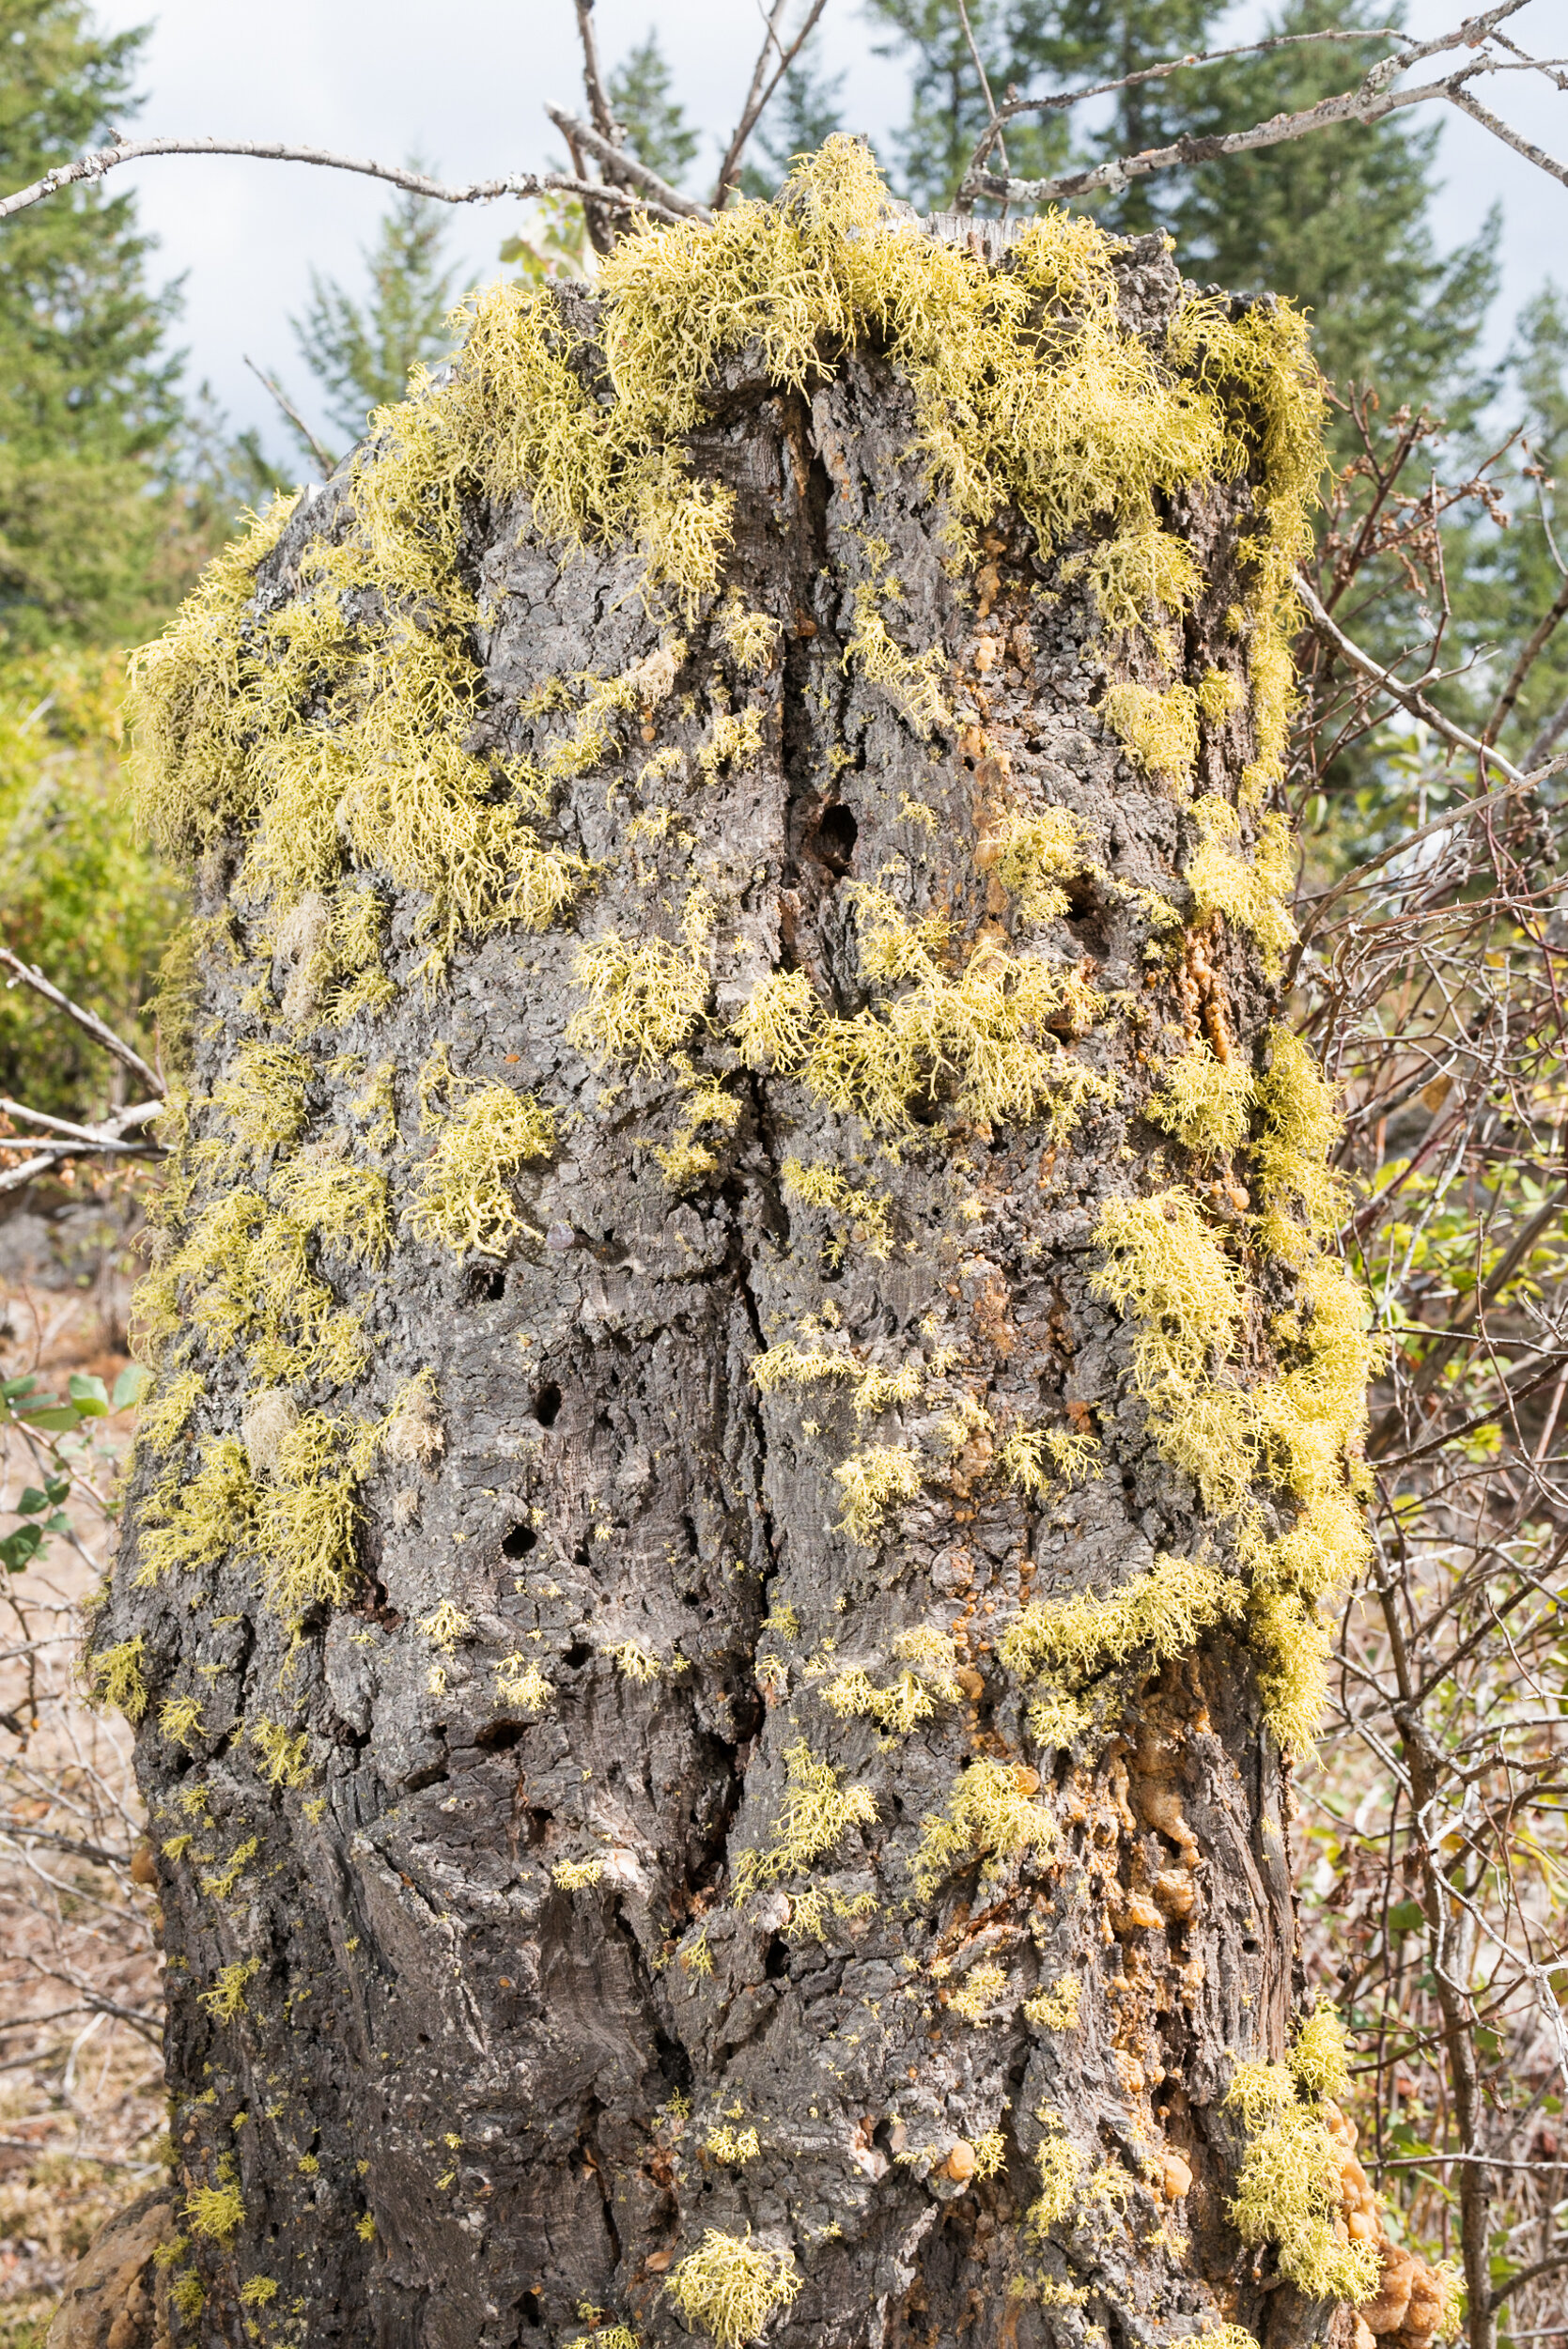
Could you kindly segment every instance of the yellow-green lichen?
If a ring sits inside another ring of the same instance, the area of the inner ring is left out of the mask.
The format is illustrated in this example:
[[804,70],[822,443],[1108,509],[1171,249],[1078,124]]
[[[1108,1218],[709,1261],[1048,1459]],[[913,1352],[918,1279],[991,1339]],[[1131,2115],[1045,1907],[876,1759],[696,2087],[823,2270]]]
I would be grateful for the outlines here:
[[907,1446],[873,1445],[853,1452],[832,1473],[844,1495],[839,1525],[852,1542],[861,1547],[874,1547],[889,1509],[918,1495],[921,1485],[920,1456]]
[[169,1699],[160,1708],[158,1725],[161,1735],[168,1742],[184,1750],[189,1750],[193,1740],[205,1735],[201,1703],[193,1697]]
[[1276,813],[1259,818],[1251,858],[1243,857],[1231,844],[1239,834],[1239,817],[1229,801],[1213,797],[1198,800],[1192,811],[1203,838],[1186,869],[1196,914],[1201,918],[1219,913],[1252,936],[1260,949],[1265,973],[1276,977],[1297,934],[1285,907],[1294,884],[1295,853],[1288,824]]
[[1189,1195],[1174,1189],[1152,1198],[1107,1200],[1094,1234],[1103,1256],[1091,1278],[1092,1290],[1135,1319],[1133,1359],[1136,1386],[1148,1409],[1150,1426],[1164,1456],[1194,1477],[1207,1510],[1222,1513],[1239,1508],[1248,1486],[1250,1408],[1246,1394],[1215,1376],[1234,1351],[1244,1308],[1244,1283]]
[[[220,2185],[196,2188],[188,2196],[183,2213],[193,2232],[226,2246],[243,2221],[245,2215],[242,2198],[238,2183],[231,2177],[223,2177]],[[225,2164],[220,2163],[220,2176]]]
[[1241,2121],[1247,2140],[1228,2214],[1245,2244],[1274,2244],[1280,2271],[1310,2299],[1359,2302],[1374,2295],[1382,2271],[1374,2244],[1347,2239],[1343,2227],[1340,2146],[1327,2125],[1325,2096],[1346,2086],[1343,2036],[1334,2018],[1320,2009],[1301,2034],[1307,2045],[1281,2063],[1247,2062],[1238,2066],[1224,2103]]
[[224,1863],[200,1878],[201,1890],[215,1899],[225,1901],[231,1898],[240,1880],[260,1849],[259,1839],[254,1836],[242,1839]]
[[1342,1129],[1332,1090],[1305,1044],[1293,1031],[1280,1024],[1268,1031],[1268,1066],[1255,1085],[1262,1128],[1255,1148],[1264,1208],[1259,1226],[1264,1246],[1295,1264],[1303,1260],[1306,1240],[1323,1237],[1335,1227],[1344,1194],[1344,1184],[1328,1161]]
[[170,1450],[186,1430],[195,1408],[206,1392],[205,1382],[199,1373],[187,1369],[163,1377],[148,1400],[143,1402],[137,1412],[135,1441],[139,1452],[164,1453]]
[[[849,1238],[859,1242],[877,1261],[887,1261],[893,1247],[889,1199],[869,1186],[856,1186],[839,1170],[818,1163],[809,1163],[792,1156],[785,1159],[781,1170],[781,1188],[785,1197],[844,1219],[848,1236],[831,1243],[834,1262],[842,1261]],[[770,1065],[776,1054],[770,1051],[768,1056]]]
[[1021,1612],[1003,1637],[999,1653],[1009,1670],[1029,1676],[1056,1667],[1072,1675],[1086,1676],[1144,1652],[1157,1663],[1187,1652],[1215,1623],[1238,1615],[1246,1597],[1245,1585],[1200,1559],[1160,1556],[1152,1570],[1100,1597],[1086,1595],[1064,1600],[1034,1602]]
[[1035,2153],[1042,2188],[1027,2213],[1029,2230],[1037,2238],[1070,2216],[1079,2201],[1083,2156],[1067,2137],[1054,2134],[1045,2138]]
[[1203,1045],[1197,1045],[1168,1067],[1161,1089],[1146,1107],[1146,1115],[1193,1151],[1207,1154],[1234,1151],[1246,1142],[1255,1088],[1251,1072],[1239,1059],[1224,1063]]
[[565,1860],[554,1865],[551,1872],[552,1880],[558,1888],[567,1891],[574,1891],[590,1888],[600,1880],[603,1871],[603,1862],[595,1857],[574,1861]]
[[1200,745],[1198,697],[1191,688],[1180,683],[1160,690],[1128,678],[1110,686],[1101,708],[1110,725],[1144,770],[1184,789],[1190,786]]
[[258,1773],[271,1786],[297,1788],[309,1780],[309,1736],[303,1730],[291,1736],[285,1725],[260,1718],[248,1725],[247,1735],[258,1753]]
[[1064,975],[1034,956],[1014,956],[988,936],[979,940],[956,977],[943,967],[948,925],[938,915],[911,924],[883,891],[859,884],[853,893],[860,922],[862,968],[867,978],[888,990],[882,1007],[847,1018],[818,1012],[808,1027],[800,1019],[805,1005],[792,988],[783,1020],[773,1011],[779,993],[768,984],[767,1044],[745,1010],[736,1025],[743,1053],[767,1056],[777,1073],[797,1074],[814,1098],[834,1112],[855,1115],[872,1129],[909,1132],[911,1103],[950,1083],[959,1115],[985,1123],[1028,1123],[1044,1116],[1058,1132],[1069,1130],[1087,1099],[1113,1100],[1113,1082],[1064,1053],[1049,1027],[1067,993]]
[[1009,1985],[1005,1969],[997,1964],[984,1963],[970,1968],[959,1988],[951,1993],[948,1999],[948,2007],[975,2028],[982,2028],[995,2018],[994,2012],[1006,1996]]
[[962,1692],[955,1676],[956,1661],[952,1637],[922,1626],[898,1636],[893,1644],[893,1656],[906,1660],[907,1668],[888,1688],[876,1684],[862,1666],[839,1672],[821,1691],[822,1702],[840,1718],[861,1716],[872,1719],[886,1735],[905,1735],[935,1713],[937,1703],[958,1703]]
[[719,631],[737,666],[744,671],[768,669],[775,656],[783,635],[781,623],[770,615],[748,607],[737,592],[726,598],[719,618]]
[[843,656],[846,668],[853,661],[869,683],[882,688],[914,731],[924,739],[951,721],[951,713],[939,682],[944,663],[939,647],[930,647],[921,654],[907,653],[891,635],[879,606],[881,598],[891,592],[891,582],[879,587],[864,582],[855,591],[855,624]]
[[419,1190],[409,1218],[417,1237],[460,1254],[503,1255],[523,1227],[510,1192],[509,1181],[522,1164],[548,1157],[555,1147],[554,1117],[532,1097],[497,1082],[465,1086],[448,1076],[447,1086],[456,1105],[437,1124],[435,1144],[421,1172]]
[[623,1061],[647,1072],[669,1061],[690,1038],[706,1002],[710,980],[702,960],[656,937],[632,943],[610,929],[577,954],[576,977],[588,1001],[568,1025],[568,1038],[580,1049],[602,1059]]
[[1102,1449],[1098,1439],[1086,1432],[1057,1428],[1017,1428],[1004,1439],[997,1457],[1006,1482],[1033,1503],[1043,1501],[1057,1478],[1066,1486],[1086,1483],[1095,1473]]
[[814,1862],[835,1849],[852,1826],[875,1824],[877,1807],[870,1789],[861,1786],[843,1787],[840,1773],[800,1740],[785,1750],[786,1785],[783,1807],[772,1823],[770,1842],[765,1849],[741,1849],[736,1856],[732,1872],[735,1900],[740,1904],[757,1890],[810,1869]]
[[1024,2001],[1022,2011],[1027,2020],[1038,2028],[1053,2030],[1069,2030],[1077,2027],[1082,1985],[1079,1976],[1069,1973],[1061,1976],[1055,1983],[1035,1993]]
[[1068,809],[1052,806],[1029,815],[1015,814],[985,842],[979,862],[994,870],[1001,883],[1017,897],[1019,919],[1027,926],[1045,926],[1068,911],[1069,899],[1060,884],[1083,873],[1089,867],[1083,822]]
[[689,2324],[707,2333],[720,2349],[740,2349],[756,2339],[775,2308],[790,2306],[803,2281],[789,2253],[772,2250],[748,2234],[740,2238],[709,2227],[698,2248],[675,2265],[666,2287]]
[[525,1711],[542,1712],[554,1692],[552,1684],[538,1666],[515,1650],[495,1666],[495,1688],[497,1695],[505,1703]]
[[210,1989],[201,1995],[200,2002],[216,2020],[225,2023],[234,2021],[241,2013],[246,2011],[245,1989],[260,1969],[260,1960],[254,1958],[233,1963],[219,1969]]
[[999,1876],[1006,1863],[1032,1850],[1048,1851],[1056,1841],[1056,1825],[1049,1812],[1021,1790],[1017,1770],[996,1761],[982,1759],[971,1762],[957,1779],[943,1812],[926,1814],[923,1821],[921,1841],[911,1865],[920,1895],[926,1898],[951,1871],[985,1860],[986,1877]]
[[85,1662],[89,1699],[96,1703],[112,1703],[132,1723],[139,1721],[147,1709],[148,1693],[143,1669],[146,1643],[144,1635],[138,1632],[130,1640],[89,1653]]

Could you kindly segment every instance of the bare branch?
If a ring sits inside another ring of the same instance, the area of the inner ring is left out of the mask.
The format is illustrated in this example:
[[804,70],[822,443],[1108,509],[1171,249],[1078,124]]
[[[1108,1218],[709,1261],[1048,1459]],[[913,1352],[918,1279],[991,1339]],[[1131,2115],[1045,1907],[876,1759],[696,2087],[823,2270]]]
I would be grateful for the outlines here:
[[722,209],[739,162],[740,146],[760,113],[760,95],[764,88],[770,54],[784,55],[777,32],[785,11],[788,0],[771,0],[770,8],[758,0],[759,11],[763,14],[764,35],[737,126],[723,155],[711,203],[715,210]]
[[1416,845],[1487,809],[1501,805],[1542,778],[1540,771],[1482,796],[1471,798],[1411,832],[1403,833],[1377,855],[1356,866],[1313,902],[1313,910],[1302,928],[1288,969],[1287,985],[1293,982],[1301,959],[1316,930],[1335,904],[1398,855],[1406,852]]
[[1493,2290],[1490,2295],[1490,2307],[1495,2311],[1516,2291],[1544,2277],[1568,2267],[1568,2250],[1560,2250],[1519,2271],[1502,2285]]
[[1491,1408],[1455,1427],[1402,1455],[1379,1459],[1379,1468],[1386,1471],[1403,1469],[1426,1458],[1498,1420],[1559,1375],[1568,1361],[1568,1356],[1553,1356],[1544,1369],[1537,1370],[1525,1380],[1512,1387],[1504,1385]]
[[118,1137],[153,1118],[162,1112],[163,1101],[143,1102],[117,1113],[102,1127],[86,1127],[32,1109],[7,1097],[0,1097],[0,1111],[68,1138],[73,1143],[100,1149],[138,1149],[146,1145],[126,1143]]
[[[1467,88],[1462,86],[1463,76],[1455,76],[1452,84],[1441,86],[1441,93],[1454,105],[1519,154],[1568,186],[1568,166],[1552,157],[1482,104]],[[1495,65],[1473,69],[1483,70],[1545,70],[1563,60],[1533,60],[1513,67]],[[1428,94],[1419,91],[1417,98]]]
[[0,220],[13,215],[75,183],[95,180],[122,163],[164,155],[219,155],[303,163],[348,171],[380,179],[428,199],[456,205],[488,202],[503,196],[532,198],[550,194],[567,194],[622,211],[667,212],[663,206],[568,175],[526,173],[451,187],[415,172],[313,147],[200,138],[163,138],[122,143],[92,151],[0,200]]
[[[999,126],[1028,113],[1066,111],[1087,100],[1168,79],[1172,75],[1302,44],[1362,42],[1379,38],[1403,41],[1406,37],[1395,26],[1359,28],[1328,28],[1315,32],[1275,36],[1207,53],[1184,54],[1108,81],[1031,98],[1009,99],[994,111],[993,123]],[[980,170],[990,148],[992,128],[989,124],[969,163],[968,173]]]
[[[1411,89],[1392,91],[1388,84],[1422,58],[1462,46],[1474,48],[1498,22],[1516,11],[1527,0],[1504,0],[1504,5],[1469,21],[1454,32],[1378,61],[1355,87],[1292,114],[1280,114],[1244,132],[1183,137],[1172,143],[1051,179],[1020,180],[971,168],[959,190],[960,200],[990,199],[1021,207],[1079,196],[1103,188],[1117,193],[1131,181],[1163,171],[1263,148],[1344,123],[1369,125],[1394,113],[1431,101],[1443,101],[1460,107],[1529,159],[1568,185],[1568,167],[1512,131],[1470,96],[1467,85],[1480,73],[1547,70],[1563,61],[1519,57],[1505,60],[1488,52],[1468,61],[1449,75]],[[1031,102],[1036,107],[1070,104],[1127,84],[1111,83]],[[1147,71],[1149,75],[1179,70],[1189,61],[1184,58]]]
[[1313,630],[1357,672],[1422,721],[1451,745],[1498,768],[1514,786],[1522,786],[1529,778],[1483,739],[1475,739],[1447,718],[1416,689],[1405,685],[1346,637],[1332,619],[1307,581],[1297,573],[1295,584]]
[[23,981],[80,1027],[136,1075],[162,1099],[168,1090],[155,1070],[126,1042],[94,1014],[73,1003],[49,982],[36,967],[26,965],[9,950],[0,946],[0,963],[16,973],[8,987]]
[[618,148],[619,143],[616,134],[620,128],[610,104],[599,64],[593,21],[594,0],[575,0],[577,23],[583,57],[583,82],[590,111],[600,135]]
[[[113,1851],[28,1825],[16,1825],[8,1822],[0,1830],[0,1835],[47,1846],[97,1864],[114,1867],[128,1867],[132,1858],[131,1853]],[[39,2018],[26,2018],[27,2023],[35,2027],[38,2022],[57,2019],[54,2015]],[[70,2013],[75,2010],[66,2009],[61,2013]]]
[[[147,1124],[163,1111],[163,1099],[143,1102],[116,1112],[98,1128],[71,1128],[58,1139],[35,1141],[28,1136],[34,1155],[0,1173],[0,1194],[18,1190],[69,1159],[88,1154],[143,1156],[162,1156],[162,1145],[149,1142],[127,1143],[121,1138],[135,1128]],[[66,1126],[66,1122],[34,1112],[22,1112],[47,1127]]]
[[706,221],[709,216],[706,209],[681,194],[636,157],[618,148],[612,140],[563,110],[546,104],[545,113],[568,140],[658,200],[649,206],[642,194],[633,197],[637,209],[661,210],[666,217],[688,217]]
[[993,147],[1000,157],[1003,173],[1010,171],[997,110],[987,74],[975,39],[965,0],[956,0],[967,46],[975,68],[987,112],[988,124],[986,137],[971,162],[971,171],[980,167],[986,163]]
[[[819,20],[827,0],[811,0],[800,27],[786,51],[781,48],[774,29],[784,14],[784,0],[776,0],[767,22],[766,38],[754,70],[748,97],[720,168],[713,198],[713,210],[722,210],[737,177],[744,149],[766,107]],[[764,79],[769,48],[778,53],[779,62],[770,78]]]
[[338,461],[327,452],[288,400],[276,381],[262,371],[247,354],[242,354],[244,363],[269,391],[284,414],[308,446],[316,459],[323,480],[329,478]]

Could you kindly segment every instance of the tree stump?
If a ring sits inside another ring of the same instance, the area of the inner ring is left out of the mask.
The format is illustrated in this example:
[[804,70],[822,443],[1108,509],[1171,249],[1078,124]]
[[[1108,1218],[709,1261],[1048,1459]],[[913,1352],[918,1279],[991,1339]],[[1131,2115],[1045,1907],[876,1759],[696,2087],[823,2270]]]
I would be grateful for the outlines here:
[[162,1875],[185,2247],[170,2288],[182,2339],[409,2344],[834,2343],[1327,2339],[1337,2300],[1376,2291],[1333,2017],[1299,2014],[1284,1750],[1311,1735],[1322,1647],[1313,1604],[1362,1554],[1354,1463],[1369,1356],[1358,1299],[1320,1243],[1332,1206],[1327,1089],[1277,1018],[1291,847],[1263,801],[1280,771],[1289,698],[1290,577],[1319,465],[1317,383],[1288,310],[1195,296],[1157,238],[1124,245],[1064,217],[955,246],[890,207],[862,149],[836,140],[768,207],[626,240],[598,284],[479,296],[453,368],[416,386],[327,486],[273,507],[141,662],[132,719],[142,805],[195,872],[192,947],[164,989],[190,1052],[142,1329],[160,1367],[89,1671],[133,1717]]

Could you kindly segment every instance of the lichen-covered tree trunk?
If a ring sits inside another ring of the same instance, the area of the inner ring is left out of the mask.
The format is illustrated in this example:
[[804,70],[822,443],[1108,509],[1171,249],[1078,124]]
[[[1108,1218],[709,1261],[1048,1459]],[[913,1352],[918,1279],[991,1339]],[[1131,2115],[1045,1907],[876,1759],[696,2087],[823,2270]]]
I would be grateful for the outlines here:
[[143,1321],[162,1364],[91,1672],[134,1716],[163,1890],[173,2125],[187,2215],[170,2292],[184,2339],[528,2349],[577,2341],[893,2344],[1349,2339],[1351,2294],[1402,2349],[1421,2349],[1438,2317],[1434,2279],[1386,2245],[1350,2146],[1335,2025],[1299,2011],[1285,1746],[1310,1733],[1315,1598],[1358,1554],[1351,1466],[1367,1358],[1355,1295],[1319,1252],[1332,1122],[1319,1079],[1273,1020],[1284,845],[1258,814],[1285,719],[1286,583],[1315,461],[1312,383],[1286,315],[1194,299],[1163,249],[1053,219],[992,260],[917,233],[841,143],[768,210],[628,241],[599,290],[487,296],[451,376],[419,388],[330,485],[262,524],[144,663],[135,722],[144,803],[196,866],[188,1088]]

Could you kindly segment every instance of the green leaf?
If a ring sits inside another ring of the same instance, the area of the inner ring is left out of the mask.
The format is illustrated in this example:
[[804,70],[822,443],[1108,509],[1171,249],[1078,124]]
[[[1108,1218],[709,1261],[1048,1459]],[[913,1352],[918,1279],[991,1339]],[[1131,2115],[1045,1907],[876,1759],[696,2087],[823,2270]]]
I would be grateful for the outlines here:
[[28,1486],[23,1490],[14,1505],[17,1514],[23,1516],[36,1515],[49,1506],[50,1495],[39,1487]]
[[79,1424],[81,1414],[75,1405],[60,1406],[49,1397],[46,1408],[27,1411],[27,1424],[37,1429],[48,1432],[60,1432],[74,1428]]
[[141,1399],[150,1380],[150,1374],[143,1364],[132,1363],[120,1373],[115,1384],[111,1400],[111,1409],[116,1412],[137,1404]]
[[33,1391],[37,1383],[36,1378],[31,1376],[6,1381],[0,1384],[0,1397],[9,1401],[27,1395]]
[[95,1376],[73,1374],[69,1380],[69,1392],[81,1417],[107,1415],[110,1408],[108,1393],[102,1380]]
[[1390,1908],[1387,1920],[1389,1931],[1393,1934],[1402,1934],[1421,1929],[1425,1923],[1424,1912],[1417,1902],[1407,1899]]
[[36,1523],[19,1527],[13,1533],[0,1541],[0,1560],[8,1573],[21,1573],[43,1545],[44,1532]]

